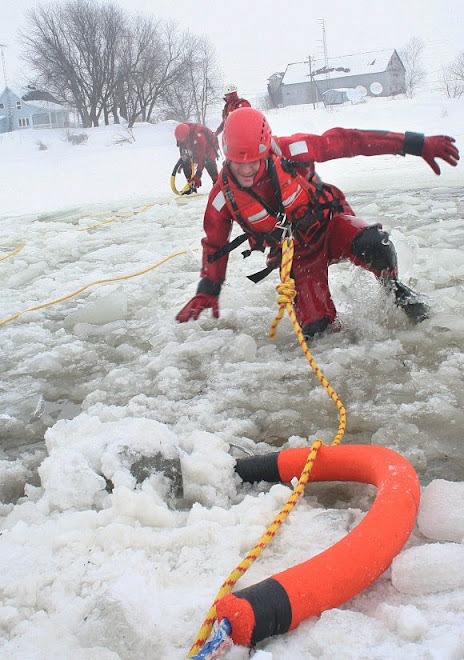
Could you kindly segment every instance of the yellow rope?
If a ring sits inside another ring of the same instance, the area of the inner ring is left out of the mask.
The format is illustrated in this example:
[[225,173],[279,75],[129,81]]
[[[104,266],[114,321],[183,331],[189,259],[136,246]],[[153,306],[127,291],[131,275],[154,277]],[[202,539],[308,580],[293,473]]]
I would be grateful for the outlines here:
[[0,262],[6,260],[6,259],[11,257],[20,252],[20,251],[26,247],[26,244],[23,244],[8,254],[1,258],[0,257]]
[[306,462],[296,487],[284,506],[269,526],[264,534],[258,542],[242,561],[230,574],[223,583],[192,646],[187,657],[191,657],[202,648],[210,635],[211,630],[216,618],[216,605],[218,600],[230,592],[238,580],[261,554],[266,547],[272,540],[280,527],[292,510],[303,492],[316,458],[318,450],[323,445],[322,441],[317,439],[313,443]]
[[[274,537],[281,525],[295,506],[305,487],[317,456],[318,451],[323,444],[322,440],[316,439],[313,443],[296,487],[284,506],[255,546],[227,578],[222,585],[200,629],[187,657],[192,657],[203,647],[209,637],[216,618],[216,605],[218,600],[230,592],[239,579],[259,556]],[[339,427],[332,444],[337,445],[341,442],[346,426],[346,411],[336,393],[331,387],[316,364],[308,348],[292,307],[295,294],[295,286],[290,274],[293,260],[293,241],[285,238],[282,247],[281,282],[277,287],[279,308],[278,312],[271,326],[270,334],[271,340],[275,337],[277,325],[281,320],[286,308],[291,319],[304,353],[323,386],[327,389],[329,395],[335,403],[339,411]]]
[[278,301],[279,305],[279,310],[271,326],[270,335],[271,340],[275,338],[277,325],[281,320],[286,309],[291,320],[304,354],[321,383],[338,408],[339,414],[339,426],[338,431],[332,443],[336,445],[340,443],[345,431],[346,425],[346,411],[337,394],[330,385],[320,369],[318,367],[307,345],[296,317],[293,308],[293,302],[295,295],[295,285],[293,280],[290,275],[292,266],[294,249],[292,241],[285,238],[283,244],[282,251],[281,282],[276,288],[279,295]]
[[[125,216],[112,216],[105,220],[90,226],[79,228],[78,231],[88,231],[111,223]],[[135,215],[139,214],[147,210],[153,206],[153,204],[148,204],[140,209],[135,211],[126,217],[131,217]]]
[[192,166],[191,175],[187,182],[181,190],[178,190],[176,186],[176,175],[180,172],[182,164],[182,158],[180,158],[176,164],[171,175],[170,181],[171,189],[174,194],[181,196],[185,194],[188,191],[192,184],[195,172],[199,166],[192,162]]
[[147,273],[155,269],[163,264],[173,258],[187,253],[189,250],[183,250],[172,254],[155,264],[142,270],[132,274],[96,280],[88,284],[83,286],[71,293],[51,301],[37,305],[17,313],[7,318],[0,322],[0,327],[28,312],[36,311],[38,310],[69,299],[85,290],[98,284],[121,281],[130,279]]
[[79,228],[78,231],[88,231],[113,222],[117,220],[117,216],[112,216],[106,220],[86,227]]

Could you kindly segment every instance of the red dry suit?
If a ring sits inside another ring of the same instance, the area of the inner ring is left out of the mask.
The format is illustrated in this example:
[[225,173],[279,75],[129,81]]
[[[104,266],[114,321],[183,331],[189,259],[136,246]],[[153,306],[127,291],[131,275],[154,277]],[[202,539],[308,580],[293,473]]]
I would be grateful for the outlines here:
[[215,134],[218,135],[223,131],[225,121],[229,114],[235,110],[239,108],[246,107],[252,107],[249,101],[243,98],[239,98],[237,92],[232,92],[224,97],[225,103],[222,113],[222,121],[218,128],[216,129]]
[[[356,216],[340,190],[332,185],[318,186],[314,166],[315,162],[360,155],[405,154],[404,146],[405,134],[351,129],[334,128],[319,136],[300,133],[287,137],[274,138],[281,155],[273,154],[258,173],[251,189],[241,188],[235,181],[226,163],[210,194],[204,217],[203,261],[199,291],[217,295],[226,276],[228,252],[218,258],[218,250],[227,245],[234,219],[251,238],[252,246],[257,243],[258,247],[275,246],[275,236],[270,235],[279,220],[279,212],[284,208],[287,219],[295,230],[295,249],[292,273],[297,291],[294,306],[298,322],[303,329],[325,318],[330,324],[335,320],[336,310],[331,297],[328,282],[328,266],[345,258],[369,270],[379,277],[396,278],[396,254],[380,224],[372,226]],[[370,238],[375,233],[374,252],[382,245],[388,245],[384,253],[369,254],[369,249],[360,249],[360,235],[371,229]]]
[[216,162],[218,155],[219,146],[217,136],[207,127],[201,124],[187,122],[186,125],[190,129],[188,137],[181,142],[177,142],[183,162],[183,170],[187,180],[190,180],[192,173],[192,162],[197,164],[194,183],[198,188],[201,184],[201,176],[205,166],[214,183],[218,177]]

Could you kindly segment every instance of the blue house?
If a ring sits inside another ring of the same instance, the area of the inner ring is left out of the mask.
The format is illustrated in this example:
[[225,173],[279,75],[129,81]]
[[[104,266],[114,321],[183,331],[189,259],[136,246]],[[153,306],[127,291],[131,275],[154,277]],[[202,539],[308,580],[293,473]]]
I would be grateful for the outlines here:
[[0,134],[28,128],[64,128],[69,126],[69,111],[61,105],[47,92],[40,91],[33,88],[21,91],[15,91],[7,86],[0,94]]

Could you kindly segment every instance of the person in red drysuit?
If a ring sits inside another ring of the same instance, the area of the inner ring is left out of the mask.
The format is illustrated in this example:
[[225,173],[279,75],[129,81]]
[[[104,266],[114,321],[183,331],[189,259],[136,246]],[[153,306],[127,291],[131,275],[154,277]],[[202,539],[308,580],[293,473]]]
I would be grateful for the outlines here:
[[[214,184],[218,178],[218,172],[216,162],[218,157],[219,147],[217,136],[207,127],[197,123],[181,123],[176,126],[175,131],[175,136],[182,160],[182,169],[187,180],[191,182],[191,192],[196,191],[201,185],[201,178],[203,169],[206,169]],[[197,167],[192,180],[192,171],[193,163],[196,163]]]
[[382,131],[333,128],[321,135],[298,133],[288,137],[273,137],[265,116],[256,109],[244,108],[235,111],[226,120],[222,142],[226,160],[216,183],[210,193],[204,217],[203,262],[197,293],[176,316],[179,322],[196,319],[203,310],[211,308],[215,319],[219,316],[218,296],[226,276],[228,253],[240,239],[228,243],[233,221],[240,224],[253,249],[271,248],[268,257],[268,271],[279,264],[281,225],[289,226],[294,240],[294,255],[292,273],[296,291],[294,310],[305,337],[309,338],[327,329],[336,322],[336,311],[328,286],[328,266],[345,259],[374,273],[394,295],[395,302],[414,323],[428,318],[428,308],[418,295],[397,279],[397,260],[395,248],[380,224],[369,224],[355,215],[342,192],[333,185],[322,183],[314,169],[314,163],[344,157],[390,154],[421,156],[438,176],[440,169],[435,159],[440,158],[455,167],[460,156],[454,139],[443,135],[426,137],[422,134],[410,132],[404,134]]
[[228,84],[224,91],[224,97],[225,104],[222,113],[222,119],[221,123],[214,133],[218,136],[223,130],[225,121],[230,113],[239,108],[246,107],[252,107],[248,100],[238,97],[238,92],[236,84]]

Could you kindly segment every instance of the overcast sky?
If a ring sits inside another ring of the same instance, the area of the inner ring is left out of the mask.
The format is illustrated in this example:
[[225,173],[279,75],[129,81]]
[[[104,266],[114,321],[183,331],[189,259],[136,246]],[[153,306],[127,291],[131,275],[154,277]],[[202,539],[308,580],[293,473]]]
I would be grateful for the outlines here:
[[[309,54],[323,58],[323,41],[322,18],[324,22],[328,57],[370,51],[383,48],[401,49],[412,36],[420,37],[427,45],[424,55],[424,63],[431,75],[443,65],[448,63],[464,50],[464,0],[340,0],[327,0],[320,4],[303,0],[234,0],[229,4],[207,0],[115,0],[115,4],[132,11],[175,19],[182,27],[194,33],[208,35],[215,47],[225,82],[234,82],[245,95],[265,92],[267,78],[277,71],[283,71],[288,63],[305,60]],[[1,0],[0,43],[7,45],[4,51],[9,82],[14,85],[25,66],[18,61],[19,49],[17,39],[18,30],[24,26],[24,16],[27,9],[49,3],[39,0]]]

